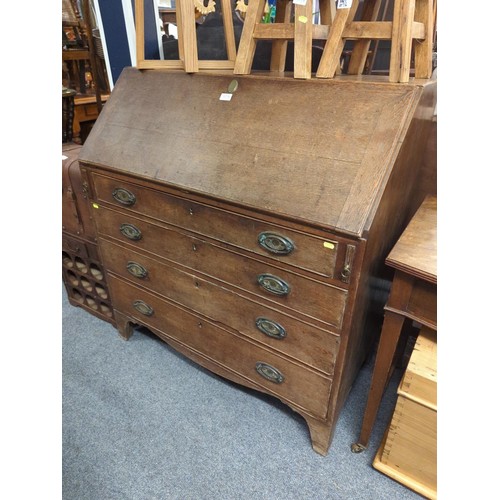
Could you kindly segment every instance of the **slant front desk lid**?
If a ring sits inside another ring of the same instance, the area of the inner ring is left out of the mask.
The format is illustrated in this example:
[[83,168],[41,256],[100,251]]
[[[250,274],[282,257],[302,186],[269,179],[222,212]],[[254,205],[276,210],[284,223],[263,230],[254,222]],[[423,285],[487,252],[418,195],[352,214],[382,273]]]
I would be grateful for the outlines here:
[[[159,71],[140,71],[134,68],[125,68],[82,149],[80,161],[136,175],[142,178],[161,182],[186,191],[207,196],[349,234],[362,236],[387,181],[423,91],[423,85],[382,83],[342,80],[298,80],[265,76],[243,76]],[[233,79],[238,82],[237,89],[227,98],[228,89]]]

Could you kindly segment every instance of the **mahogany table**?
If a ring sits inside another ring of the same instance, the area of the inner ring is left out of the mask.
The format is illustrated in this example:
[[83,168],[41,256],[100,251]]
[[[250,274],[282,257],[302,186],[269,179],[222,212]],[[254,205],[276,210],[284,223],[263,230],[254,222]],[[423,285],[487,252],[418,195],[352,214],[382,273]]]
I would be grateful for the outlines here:
[[389,297],[385,307],[384,320],[365,412],[358,442],[351,445],[352,451],[357,453],[366,449],[384,391],[393,368],[394,357],[405,319],[412,320],[437,332],[437,197],[427,196],[415,215],[386,259],[386,264],[395,269],[393,281]]

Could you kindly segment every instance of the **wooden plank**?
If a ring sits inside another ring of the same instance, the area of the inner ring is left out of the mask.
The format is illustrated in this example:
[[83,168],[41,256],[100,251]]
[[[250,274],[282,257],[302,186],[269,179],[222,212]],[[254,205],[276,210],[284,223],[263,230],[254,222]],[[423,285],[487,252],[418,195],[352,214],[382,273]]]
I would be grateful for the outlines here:
[[144,4],[143,0],[135,0],[135,18],[136,40],[136,64],[138,68],[140,65],[145,59],[144,36]]
[[193,73],[199,71],[198,62],[197,42],[195,22],[195,13],[191,0],[178,0],[177,11],[182,11],[181,20],[181,24],[183,36],[182,42],[184,54],[184,68],[187,73]]
[[62,59],[63,61],[74,60],[90,60],[90,52],[87,50],[63,50],[62,53]]
[[321,25],[330,26],[331,25],[336,14],[336,4],[335,0],[319,0],[320,20]]
[[[365,66],[371,41],[371,39],[360,39],[355,42],[350,59],[347,74],[362,74]],[[364,0],[363,9],[361,16],[361,21],[366,21],[373,22],[377,21],[381,5],[382,0]]]
[[421,41],[417,41],[415,45],[415,78],[430,78],[432,74],[432,56],[433,44],[434,22],[434,0],[416,0],[415,11],[415,21],[424,23],[425,29],[425,39]]
[[[180,60],[144,60],[136,67],[139,69],[148,69],[152,70],[157,69],[166,69],[171,70],[180,69],[184,69],[184,63]],[[234,66],[234,62],[227,60],[198,60],[198,67],[199,71],[222,70],[233,70]]]
[[[293,40],[294,38],[295,28],[293,24],[285,24],[281,25],[271,24],[256,24],[253,38],[259,40]],[[331,26],[323,25],[318,25],[312,24],[312,38],[315,40],[326,40]]]
[[225,40],[226,44],[227,58],[230,61],[235,61],[236,57],[236,46],[234,30],[232,14],[231,0],[221,0],[221,8],[224,31]]
[[[392,40],[393,26],[391,21],[369,22],[358,21],[346,24],[343,34],[343,39],[363,39],[386,40]],[[425,27],[423,23],[419,22],[413,22],[411,26],[411,37],[414,38],[421,39],[425,38]]]
[[[288,44],[288,40],[273,40],[270,65],[270,71],[275,71],[284,72],[285,68],[287,48]],[[277,0],[276,11],[276,25],[284,24],[290,26],[288,27],[293,28],[291,22],[292,2],[289,0]]]
[[234,74],[250,74],[256,47],[256,43],[254,37],[254,31],[263,14],[265,4],[265,0],[249,0],[246,13],[234,67]]
[[312,51],[312,0],[307,0],[305,5],[295,5],[294,56],[294,78],[303,79],[311,79]]
[[415,0],[395,0],[394,7],[392,36],[391,41],[391,50],[389,76],[389,81],[405,83],[409,81],[410,66],[412,43],[412,29],[415,12]]
[[340,57],[343,49],[343,33],[347,22],[351,20],[355,13],[358,6],[358,0],[353,0],[351,8],[346,9],[338,9],[334,18],[316,74],[316,78],[333,78],[340,61]]
[[183,41],[184,37],[183,38],[182,19],[182,10],[180,9],[176,9],[176,15],[178,39],[178,46],[179,58],[182,62],[184,59],[184,45]]

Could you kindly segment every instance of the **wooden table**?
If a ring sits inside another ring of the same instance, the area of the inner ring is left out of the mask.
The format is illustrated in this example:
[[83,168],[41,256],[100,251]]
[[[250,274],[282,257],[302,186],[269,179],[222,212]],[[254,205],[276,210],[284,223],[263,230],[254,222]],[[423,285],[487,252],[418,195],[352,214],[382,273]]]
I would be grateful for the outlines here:
[[386,264],[395,269],[390,295],[385,308],[384,321],[376,357],[373,375],[359,440],[351,446],[352,452],[360,452],[366,449],[382,397],[393,367],[394,357],[405,319],[413,320],[437,332],[437,197],[427,196],[419,209],[386,259]]

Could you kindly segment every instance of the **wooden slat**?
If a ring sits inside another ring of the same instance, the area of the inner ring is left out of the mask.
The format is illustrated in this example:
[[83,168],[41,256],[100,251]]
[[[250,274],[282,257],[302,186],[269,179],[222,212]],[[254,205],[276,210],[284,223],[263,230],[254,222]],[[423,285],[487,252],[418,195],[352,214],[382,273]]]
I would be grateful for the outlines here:
[[184,62],[184,45],[183,41],[184,39],[183,35],[182,22],[182,9],[176,9],[177,35],[178,33],[178,47],[179,59]]
[[415,11],[415,21],[422,22],[425,26],[425,39],[416,43],[415,46],[415,78],[430,78],[432,74],[432,57],[433,43],[434,21],[434,0],[416,0]]
[[[365,66],[371,41],[370,39],[358,39],[354,45],[349,62],[347,73],[350,74],[362,74]],[[363,6],[363,11],[361,15],[361,20],[366,21],[373,22],[377,21],[381,5],[382,0],[365,0]]]
[[[385,40],[391,40],[393,35],[393,27],[391,21],[385,21],[371,22],[358,21],[346,24],[343,34],[343,39],[362,39]],[[411,22],[411,38],[424,39],[426,30],[424,23],[418,22]]]
[[253,38],[258,39],[267,40],[271,40],[275,39],[280,40],[294,40],[294,24],[280,24],[282,25],[267,23],[256,24],[254,29]]
[[236,46],[233,23],[231,1],[229,0],[221,0],[221,8],[225,39],[226,44],[227,58],[230,61],[235,61],[236,57]]
[[[180,60],[144,60],[136,67],[139,69],[184,69],[184,63]],[[234,66],[234,62],[227,60],[198,60],[198,70],[233,70]]]
[[234,74],[250,74],[251,68],[256,47],[256,43],[253,34],[257,24],[259,23],[263,13],[265,4],[265,0],[249,0],[246,13],[239,45],[234,67]]
[[390,21],[371,22],[357,21],[346,25],[343,35],[345,39],[373,39],[390,40],[392,37],[392,22]]
[[358,6],[358,0],[353,0],[351,8],[346,9],[337,9],[336,14],[333,20],[325,46],[316,74],[316,78],[333,78],[340,61],[340,57],[343,49],[343,34],[346,23],[353,18]]
[[135,18],[136,40],[136,64],[138,68],[145,59],[144,34],[144,4],[143,0],[135,0]]
[[181,19],[181,24],[183,36],[182,42],[184,55],[184,68],[187,73],[193,73],[199,71],[198,62],[197,42],[195,22],[195,14],[192,2],[191,0],[178,0],[177,11],[181,10],[182,14]]
[[[271,24],[256,24],[253,37],[257,40],[293,40],[295,29],[293,24],[285,24],[281,25]],[[312,38],[315,40],[327,40],[330,26],[324,25],[318,25],[312,24]]]
[[[270,66],[270,71],[275,71],[284,72],[285,68],[288,40],[277,40],[275,39],[272,44],[272,48]],[[292,2],[289,0],[277,0],[276,11],[276,24],[290,25],[288,26],[293,29],[291,22]]]
[[183,61],[179,60],[144,60],[137,63],[137,68],[140,69],[184,69],[184,65]]
[[62,59],[63,61],[72,60],[85,60],[90,59],[90,52],[87,50],[63,50],[62,53]]
[[336,13],[336,4],[335,0],[319,0],[320,21],[322,25],[330,26],[332,23]]
[[312,0],[307,0],[306,5],[295,5],[294,57],[294,78],[303,79],[307,79],[311,78],[312,53]]
[[389,82],[400,82],[405,83],[409,81],[410,66],[412,42],[412,28],[415,11],[415,0],[395,0],[392,28],[391,49],[389,77]]

